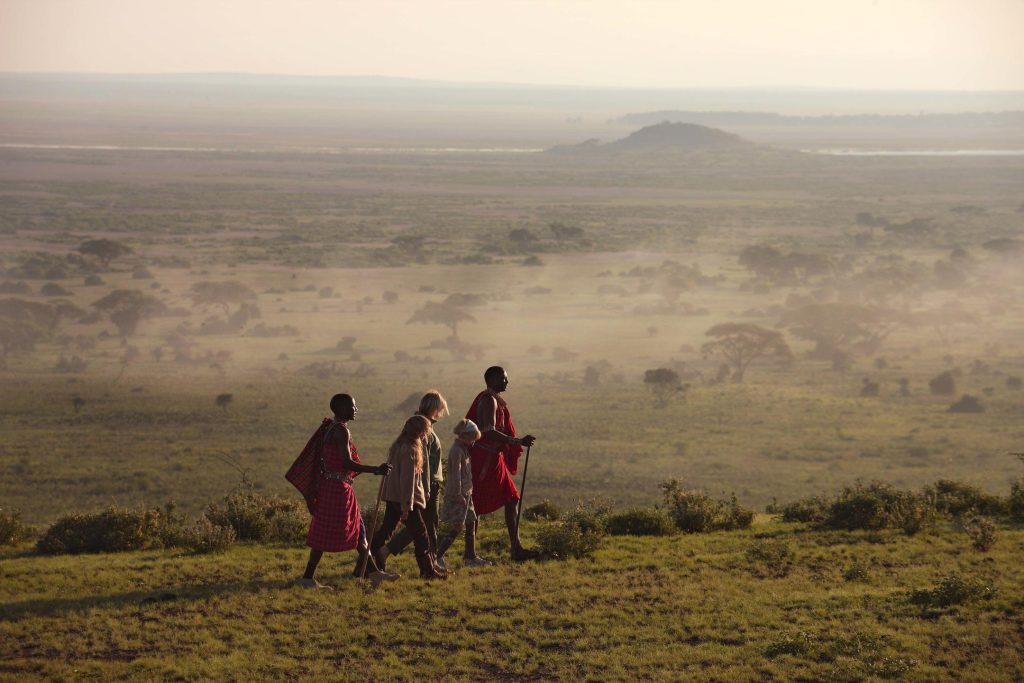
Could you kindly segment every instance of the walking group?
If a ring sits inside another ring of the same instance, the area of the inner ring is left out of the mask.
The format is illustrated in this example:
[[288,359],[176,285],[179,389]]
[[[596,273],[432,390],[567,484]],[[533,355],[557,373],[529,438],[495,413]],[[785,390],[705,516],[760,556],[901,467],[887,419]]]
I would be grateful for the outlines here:
[[[329,401],[333,417],[325,419],[285,476],[303,495],[312,517],[306,543],[311,548],[306,570],[299,584],[309,588],[328,588],[313,577],[324,552],[358,551],[353,575],[378,583],[401,578],[387,569],[387,559],[412,544],[421,578],[444,579],[448,573],[445,554],[461,533],[465,540],[463,562],[466,567],[492,564],[476,551],[476,534],[480,516],[503,509],[510,542],[512,561],[522,561],[532,556],[520,542],[517,511],[520,495],[513,481],[524,447],[529,448],[536,440],[532,435],[518,436],[508,406],[501,395],[509,386],[506,370],[495,365],[484,372],[486,387],[472,402],[464,418],[456,423],[446,465],[442,469],[442,445],[432,426],[449,412],[447,402],[438,391],[429,391],[422,397],[416,414],[408,418],[390,447],[387,461],[376,466],[361,463],[349,425],[359,412],[353,396],[339,393]],[[383,476],[371,531],[367,530],[351,483],[361,473]],[[376,517],[380,500],[385,501],[384,518],[378,527]],[[447,533],[439,536],[442,521]]]

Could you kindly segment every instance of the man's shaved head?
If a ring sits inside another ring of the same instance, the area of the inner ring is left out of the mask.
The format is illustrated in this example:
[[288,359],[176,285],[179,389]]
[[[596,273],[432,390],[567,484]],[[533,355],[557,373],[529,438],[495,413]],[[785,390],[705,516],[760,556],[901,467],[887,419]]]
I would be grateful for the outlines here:
[[491,366],[485,371],[484,376],[485,382],[489,385],[506,373],[503,367],[499,366]]

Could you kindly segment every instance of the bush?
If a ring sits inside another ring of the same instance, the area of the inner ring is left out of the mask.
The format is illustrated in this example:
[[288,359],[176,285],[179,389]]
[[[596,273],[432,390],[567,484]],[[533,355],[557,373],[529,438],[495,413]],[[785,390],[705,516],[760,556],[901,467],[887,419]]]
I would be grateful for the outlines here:
[[960,413],[980,413],[985,412],[985,408],[980,402],[978,398],[972,395],[964,394],[960,400],[950,405],[949,412]]
[[[302,503],[298,501],[260,494],[248,483],[243,483],[219,502],[208,505],[205,514],[212,524],[233,528],[237,540],[293,540],[290,534],[297,525],[296,516],[304,515]],[[280,514],[286,518],[273,524],[273,519]],[[308,517],[304,517],[303,525],[308,524]]]
[[99,513],[75,514],[64,516],[47,529],[37,543],[37,550],[44,554],[129,551],[159,546],[160,511],[156,509],[122,509],[111,507]]
[[158,519],[157,528],[157,536],[159,540],[159,545],[166,548],[177,547],[188,547],[190,540],[190,531],[187,515],[176,513],[176,505],[172,502],[168,502]]
[[998,496],[984,492],[980,489],[965,483],[952,480],[940,480],[926,489],[934,495],[936,509],[940,512],[958,517],[968,513],[973,513],[985,515],[996,515],[1005,514],[1007,507],[1007,502]]
[[909,601],[914,604],[933,607],[946,607],[972,601],[976,599],[986,599],[992,597],[995,593],[994,586],[976,579],[966,578],[954,573],[944,578],[931,589],[919,589],[912,592],[909,597]]
[[607,509],[600,507],[587,507],[582,504],[560,521],[554,522],[540,529],[536,535],[541,554],[550,558],[559,559],[592,557],[606,533],[606,521]]
[[682,490],[678,481],[674,479],[661,484],[667,511],[679,529],[689,533],[748,528],[753,520],[753,511],[739,505],[734,495],[728,500],[715,500],[703,492]]
[[223,551],[237,539],[234,529],[228,526],[222,526],[214,524],[207,517],[200,517],[188,531],[184,546],[194,553],[202,554]]
[[309,527],[310,517],[305,506],[301,501],[293,500],[278,499],[271,516],[266,540],[282,543],[295,544],[304,542]]
[[1007,505],[1008,512],[1013,520],[1020,522],[1024,522],[1024,478],[1012,483],[1011,490]]
[[21,522],[20,510],[6,510],[0,507],[0,546],[11,546],[16,545],[32,537],[35,530]]
[[677,531],[674,520],[665,511],[656,509],[633,508],[626,511],[609,515],[606,521],[607,532],[612,535],[654,536],[669,535]]
[[821,525],[833,529],[856,530],[877,530],[885,528],[902,528],[907,534],[912,535],[934,523],[935,505],[931,494],[899,490],[883,482],[858,483],[845,487],[836,499],[832,501]]
[[560,508],[555,504],[547,500],[541,502],[529,507],[523,511],[523,517],[529,520],[544,520],[553,521],[559,519],[562,515]]
[[843,579],[848,582],[866,582],[869,578],[869,568],[867,564],[860,560],[856,560],[843,572]]
[[949,370],[944,372],[929,380],[929,389],[933,395],[953,395],[956,391],[956,385],[954,376]]
[[971,539],[973,548],[981,552],[986,552],[991,549],[995,542],[996,531],[994,522],[990,519],[985,517],[972,516],[965,521],[963,527],[969,538]]
[[747,550],[745,554],[746,559],[754,566],[754,572],[757,576],[780,578],[788,574],[792,566],[794,554],[788,543],[782,540],[758,539]]
[[783,506],[781,513],[783,522],[800,522],[816,524],[821,524],[827,517],[828,501],[820,497],[812,496]]

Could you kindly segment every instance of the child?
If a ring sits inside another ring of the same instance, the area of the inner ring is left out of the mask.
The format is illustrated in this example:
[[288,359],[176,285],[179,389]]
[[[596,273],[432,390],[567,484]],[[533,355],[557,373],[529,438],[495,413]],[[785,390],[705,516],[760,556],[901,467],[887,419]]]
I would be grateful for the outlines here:
[[493,564],[477,555],[475,549],[475,541],[478,522],[473,506],[472,491],[472,473],[469,449],[481,436],[480,430],[472,420],[464,419],[459,422],[453,430],[456,437],[449,452],[447,461],[448,481],[445,493],[443,520],[448,526],[448,534],[438,542],[436,564],[443,569],[447,569],[443,556],[460,532],[465,528],[465,541],[464,562],[465,566],[485,566]]
[[421,578],[430,579],[445,578],[444,574],[434,568],[429,546],[429,542],[423,516],[427,500],[423,484],[424,454],[422,441],[430,430],[431,423],[427,417],[415,414],[407,420],[400,434],[393,443],[389,452],[389,463],[394,468],[384,482],[382,496],[386,503],[385,513],[382,525],[374,534],[370,546],[371,556],[376,560],[380,559],[379,552],[390,537],[400,521],[404,522],[412,537]]

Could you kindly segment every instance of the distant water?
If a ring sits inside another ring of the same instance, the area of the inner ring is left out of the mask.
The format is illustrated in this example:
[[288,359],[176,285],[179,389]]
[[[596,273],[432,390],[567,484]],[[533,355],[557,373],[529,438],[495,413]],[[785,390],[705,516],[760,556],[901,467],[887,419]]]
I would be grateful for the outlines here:
[[542,152],[544,148],[470,147],[330,147],[308,148],[232,148],[169,146],[88,145],[60,144],[0,143],[0,148],[13,149],[66,150],[183,152],[214,153],[244,153],[248,154],[269,153],[345,154],[362,153],[386,154],[390,153],[437,154],[457,153],[468,154],[524,154]]
[[1005,156],[1009,157],[1024,156],[1024,149],[961,149],[939,150],[884,150],[837,148],[827,148],[823,149],[801,149],[800,152],[825,155],[848,156],[890,156],[894,157],[913,156],[942,157],[1000,157]]

